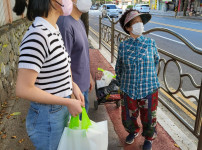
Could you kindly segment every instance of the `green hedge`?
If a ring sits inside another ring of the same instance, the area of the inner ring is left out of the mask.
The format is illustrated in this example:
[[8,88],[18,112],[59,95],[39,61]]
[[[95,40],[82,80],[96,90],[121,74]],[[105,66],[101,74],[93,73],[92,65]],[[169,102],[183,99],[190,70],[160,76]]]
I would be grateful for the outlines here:
[[133,8],[133,5],[128,5],[127,8],[129,9]]

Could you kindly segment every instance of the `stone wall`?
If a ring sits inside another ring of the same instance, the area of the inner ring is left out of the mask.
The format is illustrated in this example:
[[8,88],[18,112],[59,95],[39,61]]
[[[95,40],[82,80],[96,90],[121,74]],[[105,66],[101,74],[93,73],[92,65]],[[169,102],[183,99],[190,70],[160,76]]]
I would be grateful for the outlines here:
[[15,97],[15,85],[17,74],[17,70],[19,54],[19,46],[23,37],[24,34],[26,33],[27,29],[31,23],[27,20],[25,19],[21,19],[17,21],[16,21],[11,24],[0,27],[0,104],[1,104],[0,108],[1,108],[3,103],[14,97]]

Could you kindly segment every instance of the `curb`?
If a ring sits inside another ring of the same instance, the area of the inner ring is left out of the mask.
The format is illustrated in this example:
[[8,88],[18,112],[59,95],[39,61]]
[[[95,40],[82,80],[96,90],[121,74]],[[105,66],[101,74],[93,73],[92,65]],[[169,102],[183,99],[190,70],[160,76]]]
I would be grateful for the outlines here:
[[189,17],[188,19],[188,16],[178,16],[174,17],[176,16],[162,15],[150,13],[152,15],[160,17],[165,17],[178,19],[189,20],[193,20],[202,22],[202,16],[201,18],[197,18],[195,17],[193,18]]

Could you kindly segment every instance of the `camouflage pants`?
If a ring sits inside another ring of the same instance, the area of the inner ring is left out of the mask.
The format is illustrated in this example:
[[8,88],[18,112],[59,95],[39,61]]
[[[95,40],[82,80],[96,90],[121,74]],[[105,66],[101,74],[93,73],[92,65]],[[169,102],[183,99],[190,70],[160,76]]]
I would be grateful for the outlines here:
[[154,140],[156,136],[156,125],[157,123],[156,114],[158,102],[158,90],[153,93],[149,95],[142,99],[138,100],[134,100],[130,98],[126,93],[122,94],[122,99],[123,97],[122,104],[122,122],[127,132],[128,131],[130,133],[136,133],[140,131],[140,127],[138,124],[137,119],[140,112],[140,117],[143,128],[143,131],[142,136],[143,136],[148,140]]

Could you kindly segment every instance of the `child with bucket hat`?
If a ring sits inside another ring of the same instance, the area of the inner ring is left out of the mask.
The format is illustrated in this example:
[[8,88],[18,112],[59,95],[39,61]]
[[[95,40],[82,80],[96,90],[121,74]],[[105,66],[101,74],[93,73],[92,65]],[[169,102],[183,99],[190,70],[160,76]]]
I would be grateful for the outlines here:
[[127,10],[121,17],[119,21],[121,26],[126,33],[130,35],[129,39],[121,42],[119,46],[118,52],[118,56],[115,69],[117,75],[116,78],[120,85],[120,89],[122,92],[122,122],[126,130],[129,134],[126,138],[126,143],[131,145],[134,141],[135,137],[137,137],[140,130],[137,119],[140,111],[140,117],[143,128],[142,136],[144,136],[145,140],[143,146],[143,150],[152,150],[152,142],[155,138],[157,134],[156,129],[156,122],[157,124],[156,114],[158,102],[158,89],[160,85],[158,80],[157,73],[157,68],[159,61],[159,55],[157,49],[156,43],[153,39],[142,36],[142,34],[144,31],[144,26],[151,18],[151,14],[141,14],[135,10]]

